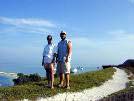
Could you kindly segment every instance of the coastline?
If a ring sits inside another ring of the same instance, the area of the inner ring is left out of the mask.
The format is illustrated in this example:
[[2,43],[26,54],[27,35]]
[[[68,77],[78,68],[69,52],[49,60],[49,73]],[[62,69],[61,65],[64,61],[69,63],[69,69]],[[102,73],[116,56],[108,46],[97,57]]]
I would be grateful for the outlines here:
[[2,87],[13,86],[14,84],[12,80],[16,78],[17,78],[17,73],[10,73],[4,72],[0,72],[0,87]]
[[4,72],[0,72],[0,76],[4,76],[13,78],[17,78],[17,73],[10,73]]

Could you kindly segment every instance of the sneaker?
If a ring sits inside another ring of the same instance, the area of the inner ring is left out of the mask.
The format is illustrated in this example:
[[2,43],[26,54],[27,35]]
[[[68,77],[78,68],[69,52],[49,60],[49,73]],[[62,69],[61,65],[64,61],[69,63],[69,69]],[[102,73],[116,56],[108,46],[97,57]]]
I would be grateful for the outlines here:
[[52,89],[54,89],[53,85],[51,88]]
[[51,85],[49,84],[47,84],[43,86],[47,87],[51,87]]
[[65,88],[69,90],[70,88],[70,86],[68,86]]
[[58,87],[62,88],[63,86],[63,84],[59,84]]
[[48,87],[48,84],[45,84],[44,87]]

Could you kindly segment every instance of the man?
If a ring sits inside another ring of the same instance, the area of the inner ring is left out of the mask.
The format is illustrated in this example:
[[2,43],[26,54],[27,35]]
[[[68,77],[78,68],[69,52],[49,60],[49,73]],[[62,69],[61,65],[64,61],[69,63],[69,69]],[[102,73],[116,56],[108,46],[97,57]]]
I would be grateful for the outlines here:
[[48,87],[52,88],[51,89],[55,88],[53,87],[54,77],[54,68],[56,53],[56,47],[52,42],[52,36],[50,35],[48,35],[47,38],[48,43],[45,47],[43,53],[42,66],[44,66],[44,67],[46,71],[46,75],[48,82]]
[[67,40],[66,37],[66,32],[61,31],[60,35],[61,39],[61,40],[58,44],[58,54],[57,52],[58,56],[57,61],[58,61],[57,68],[60,78],[60,82],[59,87],[64,87],[64,75],[65,77],[66,82],[65,87],[68,89],[70,89],[69,81],[70,77],[70,71],[71,65],[70,64],[72,52],[72,45],[71,41]]

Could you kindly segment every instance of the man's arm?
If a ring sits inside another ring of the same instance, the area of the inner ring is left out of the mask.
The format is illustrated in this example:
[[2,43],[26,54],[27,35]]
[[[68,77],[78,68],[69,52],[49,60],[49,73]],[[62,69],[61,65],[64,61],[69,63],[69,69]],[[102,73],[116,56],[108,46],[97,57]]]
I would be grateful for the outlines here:
[[68,51],[67,57],[66,58],[66,62],[68,62],[68,60],[72,53],[72,44],[70,40],[67,45]]

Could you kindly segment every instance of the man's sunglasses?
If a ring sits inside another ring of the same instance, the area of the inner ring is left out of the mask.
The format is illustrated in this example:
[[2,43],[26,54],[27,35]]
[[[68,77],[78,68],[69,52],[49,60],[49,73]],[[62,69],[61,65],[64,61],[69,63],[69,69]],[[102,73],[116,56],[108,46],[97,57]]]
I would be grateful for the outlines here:
[[47,40],[52,40],[52,38],[47,38]]

